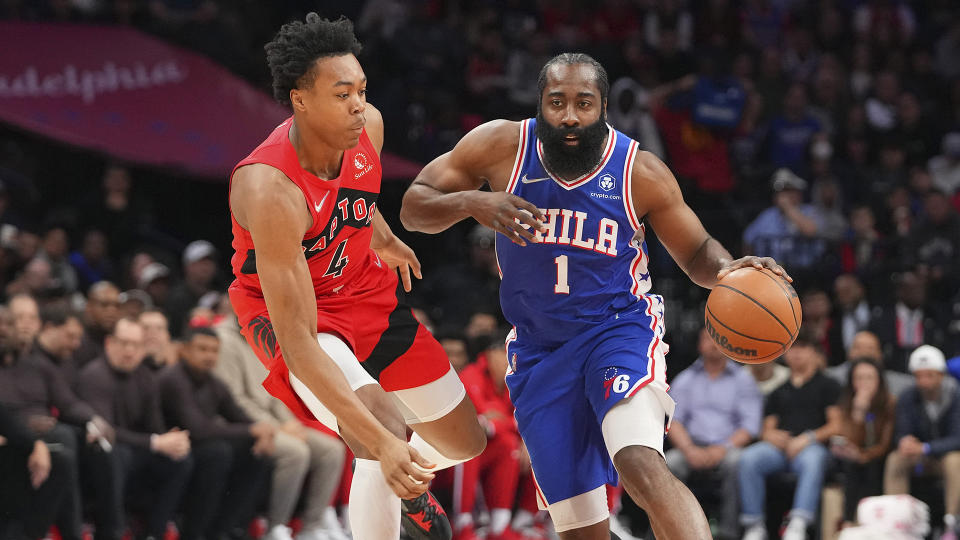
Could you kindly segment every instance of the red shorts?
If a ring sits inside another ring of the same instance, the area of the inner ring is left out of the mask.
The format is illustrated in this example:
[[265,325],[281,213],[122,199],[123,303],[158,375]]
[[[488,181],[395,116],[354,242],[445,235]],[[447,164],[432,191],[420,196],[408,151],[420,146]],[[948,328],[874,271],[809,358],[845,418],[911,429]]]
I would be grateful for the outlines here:
[[[354,283],[335,294],[317,297],[317,332],[337,335],[348,345],[367,372],[388,392],[419,387],[438,379],[450,370],[449,361],[441,345],[414,316],[411,309],[400,300],[402,293],[395,270],[371,266],[370,271]],[[283,401],[297,417],[312,424],[317,420],[292,388],[264,299],[233,284],[228,291],[241,327],[241,332],[269,373],[263,384],[270,394]]]

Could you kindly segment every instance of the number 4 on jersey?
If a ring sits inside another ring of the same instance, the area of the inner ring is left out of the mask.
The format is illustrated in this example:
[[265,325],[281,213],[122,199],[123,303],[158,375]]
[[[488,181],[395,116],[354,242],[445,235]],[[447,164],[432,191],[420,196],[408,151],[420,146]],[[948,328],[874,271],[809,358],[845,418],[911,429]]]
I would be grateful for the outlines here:
[[343,240],[337,247],[331,259],[331,261],[326,271],[322,276],[329,276],[340,277],[349,261],[349,257],[343,255],[346,244],[348,240]]

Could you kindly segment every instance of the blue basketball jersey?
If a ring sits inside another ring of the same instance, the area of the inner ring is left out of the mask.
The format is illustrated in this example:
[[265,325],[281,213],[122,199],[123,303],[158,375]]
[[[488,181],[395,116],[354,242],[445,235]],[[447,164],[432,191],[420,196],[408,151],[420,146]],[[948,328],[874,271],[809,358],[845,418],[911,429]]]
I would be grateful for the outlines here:
[[557,346],[601,323],[612,319],[625,310],[652,305],[647,294],[651,287],[643,225],[633,207],[630,182],[634,158],[638,151],[638,143],[610,127],[602,161],[595,170],[569,183],[550,174],[543,165],[541,144],[535,136],[535,118],[522,121],[520,143],[507,190],[536,205],[544,215],[546,231],[536,233],[537,241],[520,247],[501,235],[497,235],[496,248],[502,280],[500,291],[503,314],[516,327],[518,339],[550,347]]

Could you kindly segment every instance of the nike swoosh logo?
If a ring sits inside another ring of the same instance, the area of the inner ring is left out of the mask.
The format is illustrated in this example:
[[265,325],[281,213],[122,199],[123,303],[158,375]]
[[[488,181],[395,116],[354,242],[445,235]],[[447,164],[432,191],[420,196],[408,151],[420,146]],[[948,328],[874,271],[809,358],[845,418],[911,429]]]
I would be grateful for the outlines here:
[[326,192],[323,197],[318,203],[314,203],[315,211],[319,213],[326,199],[330,192]]
[[548,177],[529,179],[525,173],[524,176],[521,178],[521,182],[525,184],[529,184],[548,180],[552,180],[550,179],[552,178]]

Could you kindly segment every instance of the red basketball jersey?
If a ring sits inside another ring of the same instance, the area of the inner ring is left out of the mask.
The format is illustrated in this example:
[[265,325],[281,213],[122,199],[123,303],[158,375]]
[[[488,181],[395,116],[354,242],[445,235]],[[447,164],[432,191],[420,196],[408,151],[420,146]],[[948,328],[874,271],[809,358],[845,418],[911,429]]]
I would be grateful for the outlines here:
[[[344,152],[340,173],[337,178],[329,180],[320,179],[302,168],[289,137],[289,131],[293,120],[292,116],[281,124],[252,152],[235,167],[234,172],[241,166],[257,163],[267,164],[281,171],[303,192],[308,210],[313,217],[313,224],[302,240],[302,250],[307,260],[317,298],[340,292],[345,285],[359,282],[361,275],[372,267],[377,272],[385,270],[380,260],[370,247],[372,232],[371,223],[380,189],[382,172],[379,157],[365,130],[361,134],[358,145]],[[250,233],[238,224],[231,211],[234,255],[231,260],[235,280],[231,288],[241,288],[247,296],[263,298],[256,266],[256,253]]]

